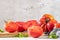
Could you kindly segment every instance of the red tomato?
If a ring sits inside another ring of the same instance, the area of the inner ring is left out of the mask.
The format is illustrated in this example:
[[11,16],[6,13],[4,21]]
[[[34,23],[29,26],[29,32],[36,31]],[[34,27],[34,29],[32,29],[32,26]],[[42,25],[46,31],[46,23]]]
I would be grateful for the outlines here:
[[17,31],[18,27],[15,23],[16,22],[8,22],[7,24],[6,22],[5,29],[6,31],[12,33]]
[[39,23],[40,27],[42,27],[44,32],[48,32],[52,31],[57,22],[52,15],[48,14],[44,14],[40,20]]
[[16,31],[21,32],[25,31],[24,27],[23,29],[23,24],[26,22],[21,22],[17,21],[16,23],[18,26],[18,30]]
[[28,28],[28,32],[29,36],[36,38],[40,37],[43,33],[43,29],[41,27],[37,26],[33,26]]

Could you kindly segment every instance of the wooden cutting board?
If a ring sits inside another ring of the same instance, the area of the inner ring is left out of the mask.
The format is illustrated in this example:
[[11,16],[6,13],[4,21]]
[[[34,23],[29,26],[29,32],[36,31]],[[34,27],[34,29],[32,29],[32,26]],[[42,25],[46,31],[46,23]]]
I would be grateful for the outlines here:
[[[20,33],[18,32],[12,33],[4,32],[2,33],[0,33],[0,38],[12,38],[13,36],[13,38],[18,34]],[[48,38],[48,36],[44,34],[38,38],[40,38],[40,39],[44,38],[44,39]],[[22,32],[24,34],[27,32]]]
[[13,37],[18,34],[18,32],[14,33],[10,33],[4,32],[2,33],[0,33],[0,38],[4,38]]

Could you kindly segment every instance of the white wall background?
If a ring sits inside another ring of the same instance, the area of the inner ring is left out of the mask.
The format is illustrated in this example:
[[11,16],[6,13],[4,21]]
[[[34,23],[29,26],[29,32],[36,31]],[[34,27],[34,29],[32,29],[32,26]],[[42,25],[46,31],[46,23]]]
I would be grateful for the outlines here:
[[3,28],[4,20],[6,20],[10,19],[16,21],[26,21],[32,19],[34,19],[39,20],[41,16],[45,13],[51,13],[56,19],[56,20],[60,21],[60,0],[0,0],[0,27]]

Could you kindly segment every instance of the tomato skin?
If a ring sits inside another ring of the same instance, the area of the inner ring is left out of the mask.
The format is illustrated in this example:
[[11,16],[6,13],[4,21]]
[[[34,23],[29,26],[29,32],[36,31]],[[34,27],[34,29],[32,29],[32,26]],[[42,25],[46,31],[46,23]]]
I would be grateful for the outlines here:
[[5,24],[5,30],[10,33],[16,32],[18,28],[18,26],[14,23],[16,22],[9,22]]
[[25,22],[24,26],[23,26],[25,30],[26,30],[33,25],[35,26],[39,25],[37,21],[35,20],[30,20],[26,22]]
[[56,28],[60,28],[60,23],[57,23],[56,26]]
[[34,37],[32,38],[37,38],[41,36],[43,33],[43,29],[41,27],[37,26],[33,26],[28,28],[28,32],[29,36]]
[[16,31],[21,32],[25,31],[24,27],[23,29],[23,24],[26,22],[22,22],[18,21],[16,22],[15,22],[18,26],[18,30]]
[[[48,28],[46,29],[47,30],[47,32],[51,32],[55,26],[54,23],[51,21],[46,24],[46,28]],[[48,30],[47,29],[48,29]]]
[[47,22],[45,20],[47,19],[42,18],[39,20],[40,24],[41,25]]

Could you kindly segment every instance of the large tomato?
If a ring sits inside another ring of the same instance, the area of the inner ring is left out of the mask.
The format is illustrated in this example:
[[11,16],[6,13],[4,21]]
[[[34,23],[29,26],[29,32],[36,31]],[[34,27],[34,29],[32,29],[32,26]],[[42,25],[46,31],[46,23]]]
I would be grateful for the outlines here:
[[15,22],[9,21],[11,22],[7,22],[5,25],[5,30],[10,33],[16,32],[18,28],[18,27]]
[[41,27],[37,26],[32,26],[28,28],[28,32],[29,36],[36,38],[40,37],[43,33],[43,29]]
[[56,21],[52,15],[48,14],[44,14],[40,20],[39,19],[39,23],[40,27],[42,27],[44,32],[51,32],[53,30],[54,26],[56,26],[57,21]]

